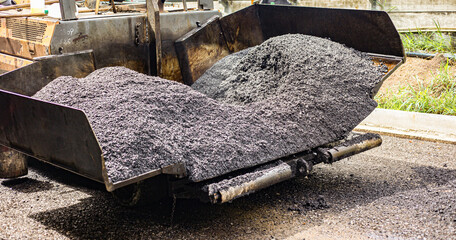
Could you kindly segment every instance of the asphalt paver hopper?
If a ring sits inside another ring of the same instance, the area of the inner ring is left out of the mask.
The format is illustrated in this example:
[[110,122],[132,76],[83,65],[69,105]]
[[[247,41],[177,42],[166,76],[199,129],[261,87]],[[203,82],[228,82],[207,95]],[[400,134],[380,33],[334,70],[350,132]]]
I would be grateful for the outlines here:
[[[25,95],[33,95],[13,90],[27,87],[26,79],[22,79],[20,85],[0,91],[0,144],[30,156],[101,183],[121,201],[126,204],[135,204],[142,194],[148,194],[152,198],[175,196],[179,198],[195,198],[214,203],[223,203],[297,176],[309,174],[313,165],[320,163],[331,163],[380,145],[381,141],[380,135],[350,133],[343,139],[335,139],[321,145],[295,152],[289,152],[277,158],[260,160],[254,164],[195,181],[188,177],[190,173],[185,162],[174,163],[119,181],[112,181],[108,175],[102,149],[96,138],[98,133],[93,131],[91,124],[84,111],[50,102],[38,100]],[[187,32],[173,41],[175,48],[168,50],[163,49],[161,57],[157,55],[157,51],[149,52],[157,46],[148,46],[147,54],[154,60],[148,62],[147,68],[157,68],[156,64],[164,64],[157,60],[169,52],[174,52],[179,67],[175,66],[181,75],[177,78],[167,77],[173,80],[180,80],[189,85],[193,84],[204,72],[225,56],[260,44],[273,37],[288,34],[302,34],[327,38],[369,55],[375,64],[385,65],[389,71],[383,76],[383,81],[401,64],[405,61],[404,52],[399,35],[387,14],[380,11],[351,10],[265,5],[254,5],[224,17],[214,16],[208,17],[206,22]],[[76,55],[81,56],[89,56],[89,72],[99,68],[90,58],[97,55],[96,50],[86,49],[86,52],[69,53],[49,58],[53,59]],[[0,87],[12,83],[10,72],[0,76]],[[369,94],[372,99],[381,85],[381,81]],[[167,76],[167,66],[157,73],[161,76]],[[34,91],[46,84],[42,82]]]

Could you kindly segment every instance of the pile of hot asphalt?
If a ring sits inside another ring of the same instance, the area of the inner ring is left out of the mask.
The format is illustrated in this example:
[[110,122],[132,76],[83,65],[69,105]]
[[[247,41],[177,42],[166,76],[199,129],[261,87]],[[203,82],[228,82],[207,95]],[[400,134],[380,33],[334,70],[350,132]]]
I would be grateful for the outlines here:
[[125,180],[174,163],[185,163],[190,181],[201,181],[225,174],[238,169],[249,167],[313,148],[340,139],[348,133],[376,107],[376,103],[368,95],[383,76],[381,70],[373,65],[369,58],[361,53],[329,40],[301,35],[284,35],[266,41],[260,45],[226,57],[212,67],[191,87],[175,82],[138,73],[123,67],[113,67],[100,69],[83,78],[59,77],[35,94],[36,98],[81,109],[86,113],[103,151],[109,178],[114,182]]

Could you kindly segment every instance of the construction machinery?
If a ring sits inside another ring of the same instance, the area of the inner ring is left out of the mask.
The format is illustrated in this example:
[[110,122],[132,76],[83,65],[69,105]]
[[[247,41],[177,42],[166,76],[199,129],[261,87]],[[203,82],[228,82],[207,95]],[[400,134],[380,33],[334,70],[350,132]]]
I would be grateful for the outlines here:
[[[6,147],[101,183],[123,203],[128,205],[136,203],[141,196],[154,199],[170,196],[181,198],[196,198],[214,203],[223,203],[297,176],[309,174],[314,164],[334,162],[380,145],[381,137],[375,134],[351,134],[344,139],[329,143],[304,152],[296,152],[259,166],[253,166],[200,182],[192,182],[187,177],[186,166],[179,163],[163,167],[122,181],[112,182],[108,177],[101,148],[84,112],[80,110],[29,98],[56,77],[65,75],[84,77],[96,69],[111,66],[124,66],[137,71],[181,82],[190,85],[217,61],[227,55],[259,44],[272,37],[290,33],[299,33],[330,39],[370,55],[376,64],[385,64],[388,68],[383,81],[400,65],[405,61],[404,51],[399,35],[386,12],[379,11],[315,8],[256,4],[223,17],[219,11],[212,10],[213,1],[199,0],[195,11],[188,11],[185,0],[182,11],[160,13],[156,1],[147,0],[145,4],[129,4],[113,6],[117,12],[107,12],[101,15],[86,13],[75,15],[74,0],[59,1],[62,17],[58,19],[43,17],[15,18],[0,18],[0,68],[5,72],[0,77],[0,144]],[[17,177],[25,173],[26,164],[24,158],[14,152],[0,162],[0,177]],[[237,182],[228,188],[216,188],[217,183]],[[371,94],[372,98],[380,87],[380,82]],[[249,175],[256,177],[242,178]]]

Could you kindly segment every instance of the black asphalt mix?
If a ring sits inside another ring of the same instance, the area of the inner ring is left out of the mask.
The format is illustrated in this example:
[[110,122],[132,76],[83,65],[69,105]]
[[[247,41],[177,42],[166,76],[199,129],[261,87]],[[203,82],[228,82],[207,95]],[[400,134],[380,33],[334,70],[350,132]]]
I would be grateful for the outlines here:
[[60,77],[49,84],[33,97],[77,108],[85,111],[103,150],[109,177],[115,182],[131,178],[154,169],[178,162],[185,162],[190,180],[200,181],[212,178],[235,170],[252,166],[322,145],[341,138],[347,134],[377,106],[369,96],[372,89],[381,79],[383,74],[380,68],[374,66],[366,55],[329,40],[303,35],[285,35],[270,39],[262,44],[221,60],[198,81],[194,88],[175,82],[138,73],[122,67],[114,67],[97,70],[85,78]]

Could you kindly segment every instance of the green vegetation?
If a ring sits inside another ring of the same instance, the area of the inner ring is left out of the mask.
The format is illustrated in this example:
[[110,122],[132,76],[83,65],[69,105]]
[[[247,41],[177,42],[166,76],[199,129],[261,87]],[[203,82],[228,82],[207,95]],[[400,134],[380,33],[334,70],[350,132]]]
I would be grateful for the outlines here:
[[456,115],[456,76],[450,73],[451,68],[447,60],[447,63],[442,65],[438,72],[432,76],[432,80],[425,80],[418,79],[418,86],[413,86],[409,85],[405,87],[400,88],[398,92],[394,92],[388,91],[383,94],[379,94],[374,98],[379,104],[380,108],[399,110],[420,112],[450,115]]
[[435,25],[437,29],[436,31],[428,32],[424,32],[420,30],[416,33],[409,32],[400,34],[404,47],[407,52],[415,52],[438,53],[448,53],[454,51],[451,44],[451,40],[450,36],[448,36],[442,33],[440,26],[437,22],[434,21]]
[[[455,72],[452,68],[447,60],[446,64],[442,64],[439,70],[427,79],[420,79],[415,75],[417,84],[409,85],[405,86],[393,91],[389,89],[384,93],[380,93],[374,98],[378,103],[380,108],[418,112],[451,115],[456,116],[456,77]],[[440,25],[434,21],[437,31],[428,32],[420,31],[414,33],[410,32],[400,34],[404,47],[407,52],[445,53],[454,53],[454,49],[452,46],[450,37],[442,33]]]

